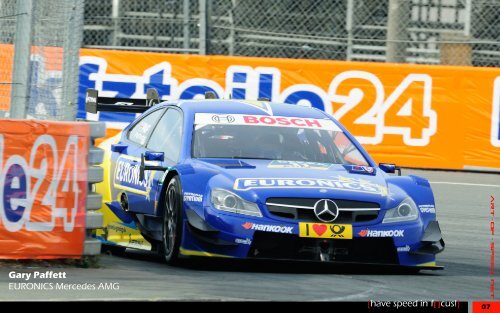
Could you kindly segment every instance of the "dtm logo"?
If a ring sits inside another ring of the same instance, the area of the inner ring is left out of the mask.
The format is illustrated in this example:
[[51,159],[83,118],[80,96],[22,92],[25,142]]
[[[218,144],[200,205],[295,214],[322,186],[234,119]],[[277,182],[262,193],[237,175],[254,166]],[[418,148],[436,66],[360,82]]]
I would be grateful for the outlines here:
[[[75,219],[79,202],[78,169],[78,136],[69,136],[65,147],[58,146],[54,138],[50,135],[42,135],[37,138],[31,148],[29,160],[20,155],[4,153],[4,137],[0,134],[0,220],[7,231],[14,232],[20,231],[24,227],[29,231],[52,231],[56,226],[56,219],[62,219],[63,228],[65,232],[72,232],[75,226]],[[62,158],[58,157],[58,152],[64,150]],[[38,213],[37,219],[32,217]],[[40,212],[43,212],[42,218]]]
[[242,224],[242,227],[247,230],[251,230],[250,229],[259,231],[272,232],[279,233],[292,234],[293,228],[293,226],[268,225],[266,224],[257,224],[249,222],[245,222],[247,223]]
[[213,115],[212,117],[212,121],[216,123],[220,123],[227,124],[233,123],[235,120],[235,118],[231,115]]

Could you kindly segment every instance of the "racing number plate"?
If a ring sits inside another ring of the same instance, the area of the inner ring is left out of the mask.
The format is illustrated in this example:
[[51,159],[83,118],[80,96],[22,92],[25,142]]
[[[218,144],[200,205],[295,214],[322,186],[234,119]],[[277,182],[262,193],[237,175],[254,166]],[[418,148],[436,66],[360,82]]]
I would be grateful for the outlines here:
[[299,237],[317,238],[334,239],[353,239],[352,225],[346,224],[334,224],[312,223],[299,223]]

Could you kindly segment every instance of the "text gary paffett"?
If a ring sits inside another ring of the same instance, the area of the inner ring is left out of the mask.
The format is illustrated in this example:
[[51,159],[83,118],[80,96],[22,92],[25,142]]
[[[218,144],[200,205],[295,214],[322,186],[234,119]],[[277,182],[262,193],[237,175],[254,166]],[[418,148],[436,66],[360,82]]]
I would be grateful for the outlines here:
[[56,271],[48,270],[46,271],[23,272],[19,272],[13,271],[9,272],[9,278],[19,280],[23,280],[28,281],[32,279],[66,279],[67,277],[67,273],[63,271]]

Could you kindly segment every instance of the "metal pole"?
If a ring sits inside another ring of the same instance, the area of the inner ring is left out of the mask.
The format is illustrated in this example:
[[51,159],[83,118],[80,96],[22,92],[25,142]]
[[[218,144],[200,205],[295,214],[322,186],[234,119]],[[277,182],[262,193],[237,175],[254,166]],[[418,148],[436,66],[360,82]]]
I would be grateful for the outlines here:
[[191,48],[190,47],[190,11],[189,0],[184,0],[183,3],[183,48],[186,49],[186,53],[188,53],[187,49]]
[[207,0],[199,0],[199,5],[200,19],[199,26],[200,24],[199,35],[199,54],[204,55],[208,54],[207,53],[207,19],[208,21],[207,12]]
[[471,33],[471,24],[472,4],[472,0],[466,0],[465,10],[464,21],[464,35],[465,37],[469,37]]
[[387,32],[387,41],[386,62],[394,62],[398,63],[405,62],[405,50],[408,39],[408,35],[406,27],[410,18],[411,0],[389,0]]
[[119,21],[120,1],[121,0],[113,0],[112,3],[112,18],[113,26],[112,45],[114,47],[118,46]]
[[76,115],[76,105],[78,93],[79,63],[79,50],[81,45],[83,33],[82,27],[83,27],[84,0],[77,0],[68,5],[67,10],[70,17],[67,26],[67,36],[63,48],[63,93],[61,102],[63,114],[62,119],[66,121],[74,120]]
[[353,7],[354,3],[352,2],[355,0],[347,0],[346,22],[347,40],[346,58],[348,61],[352,60],[352,53],[353,37],[353,33],[352,29],[353,25]]
[[232,6],[229,12],[229,16],[230,30],[228,40],[228,54],[232,56],[235,52],[235,26],[234,11],[238,4],[237,5],[237,0],[232,0],[231,3]]
[[17,17],[16,26],[16,31],[14,41],[14,53],[12,81],[13,82],[11,96],[10,117],[22,119],[26,117],[26,110],[29,100],[30,65],[31,43],[32,38],[33,6],[33,0],[18,0],[16,10]]

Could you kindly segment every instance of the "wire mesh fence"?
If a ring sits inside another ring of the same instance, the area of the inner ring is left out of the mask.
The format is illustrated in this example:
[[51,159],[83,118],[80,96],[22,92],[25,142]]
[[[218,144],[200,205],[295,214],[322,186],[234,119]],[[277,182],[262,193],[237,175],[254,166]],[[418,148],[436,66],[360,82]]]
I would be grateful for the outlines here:
[[392,0],[384,1],[362,0],[262,0],[258,1],[242,0],[86,0],[84,42],[85,46],[110,47],[123,49],[156,50],[171,52],[296,58],[439,64],[449,64],[483,66],[500,66],[500,0]]
[[0,115],[18,118],[28,117],[41,119],[64,120],[73,120],[75,115],[78,84],[78,73],[79,51],[82,40],[83,16],[83,0],[70,1],[66,0],[0,0]]
[[0,117],[4,115],[9,110],[10,102],[10,96],[12,88],[12,68],[14,57],[14,50],[12,45],[16,26],[16,0],[2,0],[0,3],[0,76]]
[[77,88],[79,48],[83,45],[89,47],[186,53],[363,61],[484,66],[500,67],[500,0],[391,0],[383,1],[361,0],[259,0],[71,0],[0,0],[0,115],[23,116],[60,120],[74,118]]

